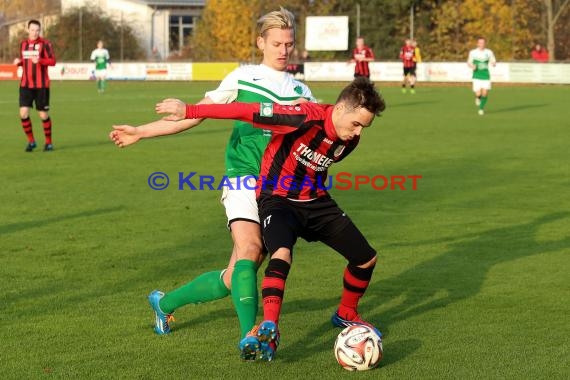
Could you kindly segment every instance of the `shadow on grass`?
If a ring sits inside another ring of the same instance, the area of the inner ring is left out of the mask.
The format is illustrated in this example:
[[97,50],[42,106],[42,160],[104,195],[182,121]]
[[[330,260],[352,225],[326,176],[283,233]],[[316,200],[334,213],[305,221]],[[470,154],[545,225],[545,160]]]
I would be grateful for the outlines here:
[[527,104],[514,106],[510,107],[495,109],[494,109],[490,112],[494,114],[497,113],[509,112],[518,111],[525,110],[525,111],[531,108],[540,108],[546,106],[550,104],[543,103],[541,104]]
[[385,367],[398,362],[412,354],[416,351],[422,346],[422,342],[418,339],[407,339],[403,340],[399,340],[386,343],[384,341],[383,346],[384,356],[380,364],[380,368]]
[[383,321],[388,324],[403,320],[471,298],[479,293],[490,270],[497,265],[531,256],[569,248],[570,244],[570,237],[548,242],[536,242],[535,235],[543,225],[570,217],[570,212],[557,212],[540,217],[530,222],[447,239],[416,242],[409,246],[429,245],[451,240],[451,245],[447,252],[430,260],[423,262],[393,278],[375,283],[370,292],[374,296],[364,299],[365,304],[376,304],[386,301],[386,289],[390,289],[392,298],[405,299],[400,304],[383,312]]
[[65,215],[65,216],[58,215],[51,218],[48,218],[26,222],[17,223],[2,225],[0,225],[0,236],[3,235],[39,227],[43,227],[52,223],[76,219],[87,218],[99,215],[120,211],[123,209],[123,205],[118,207],[100,209]]

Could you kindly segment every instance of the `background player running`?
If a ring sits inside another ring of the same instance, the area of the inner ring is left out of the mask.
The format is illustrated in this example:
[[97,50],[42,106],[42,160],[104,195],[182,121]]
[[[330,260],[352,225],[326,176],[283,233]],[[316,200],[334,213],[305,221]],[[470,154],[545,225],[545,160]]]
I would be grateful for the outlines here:
[[467,64],[473,71],[472,79],[473,83],[473,91],[475,94],[475,103],[478,107],[478,115],[484,115],[484,109],[488,99],[488,93],[491,89],[491,82],[489,66],[496,66],[496,59],[494,54],[491,50],[486,48],[486,41],[484,37],[479,37],[477,41],[477,48],[470,51],[468,57]]
[[373,121],[385,108],[384,101],[367,78],[357,78],[342,91],[335,105],[323,105],[308,103],[291,106],[237,103],[225,105],[187,105],[175,99],[168,99],[156,105],[156,112],[170,114],[169,118],[202,118],[237,119],[252,122],[256,128],[272,129],[274,134],[264,154],[261,173],[256,187],[263,238],[271,256],[262,283],[264,321],[253,329],[242,341],[244,345],[261,346],[261,359],[272,360],[279,341],[278,325],[286,281],[291,265],[293,248],[298,237],[311,241],[321,241],[344,256],[348,262],[344,272],[343,281],[344,286],[339,307],[332,317],[333,325],[341,327],[357,324],[372,326],[361,318],[357,310],[358,302],[368,287],[376,262],[376,253],[355,225],[330,196],[323,185],[329,167],[344,158],[356,148],[363,128],[369,127]]

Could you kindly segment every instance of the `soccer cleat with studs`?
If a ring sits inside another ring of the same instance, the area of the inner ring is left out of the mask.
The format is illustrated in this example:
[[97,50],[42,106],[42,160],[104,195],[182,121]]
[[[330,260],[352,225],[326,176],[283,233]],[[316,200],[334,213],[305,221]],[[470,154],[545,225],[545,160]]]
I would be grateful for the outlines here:
[[53,145],[51,144],[45,144],[44,149],[45,152],[53,151],[54,149]]
[[247,361],[254,361],[259,358],[261,358],[261,344],[257,336],[258,326],[254,326],[250,332],[239,342],[238,347],[240,351],[240,356],[242,360]]
[[260,348],[260,359],[262,360],[269,361],[273,360],[276,351],[279,344],[280,338],[280,334],[277,326],[274,321],[266,320],[261,323],[258,327],[257,334],[261,347]]
[[344,328],[355,325],[362,325],[367,326],[373,329],[377,334],[382,339],[382,333],[374,326],[368,322],[364,321],[358,314],[353,320],[348,320],[341,317],[336,311],[331,318],[331,321],[334,326]]
[[154,312],[155,316],[155,322],[154,331],[160,335],[164,335],[170,333],[170,322],[174,322],[173,314],[165,313],[161,310],[159,305],[160,299],[164,297],[164,293],[158,290],[154,290],[148,297],[149,302]]

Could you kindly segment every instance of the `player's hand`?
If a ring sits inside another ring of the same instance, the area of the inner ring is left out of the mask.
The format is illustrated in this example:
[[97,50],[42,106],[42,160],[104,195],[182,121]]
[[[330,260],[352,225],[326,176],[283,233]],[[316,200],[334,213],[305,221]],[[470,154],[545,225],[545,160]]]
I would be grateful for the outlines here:
[[21,61],[20,58],[15,58],[13,62],[14,65],[19,65]]
[[170,99],[165,99],[161,102],[156,104],[155,111],[159,114],[168,114],[168,116],[164,117],[163,120],[173,121],[177,121],[185,118],[186,114],[186,105],[182,100],[176,99],[168,98]]
[[33,64],[37,64],[39,62],[39,58],[38,57],[35,57],[31,58],[31,60]]
[[132,126],[126,125],[113,125],[113,131],[110,132],[109,137],[118,147],[122,148],[131,145],[135,143],[140,139],[140,135],[138,133],[138,129]]

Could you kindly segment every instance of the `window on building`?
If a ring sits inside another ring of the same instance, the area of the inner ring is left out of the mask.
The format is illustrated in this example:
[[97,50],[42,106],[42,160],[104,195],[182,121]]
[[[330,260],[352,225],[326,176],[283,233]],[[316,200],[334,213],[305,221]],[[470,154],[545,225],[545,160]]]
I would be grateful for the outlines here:
[[187,43],[187,39],[192,33],[195,27],[195,23],[198,19],[194,16],[188,15],[171,15],[170,18],[169,30],[170,28],[169,47],[171,52],[180,54],[182,50]]

